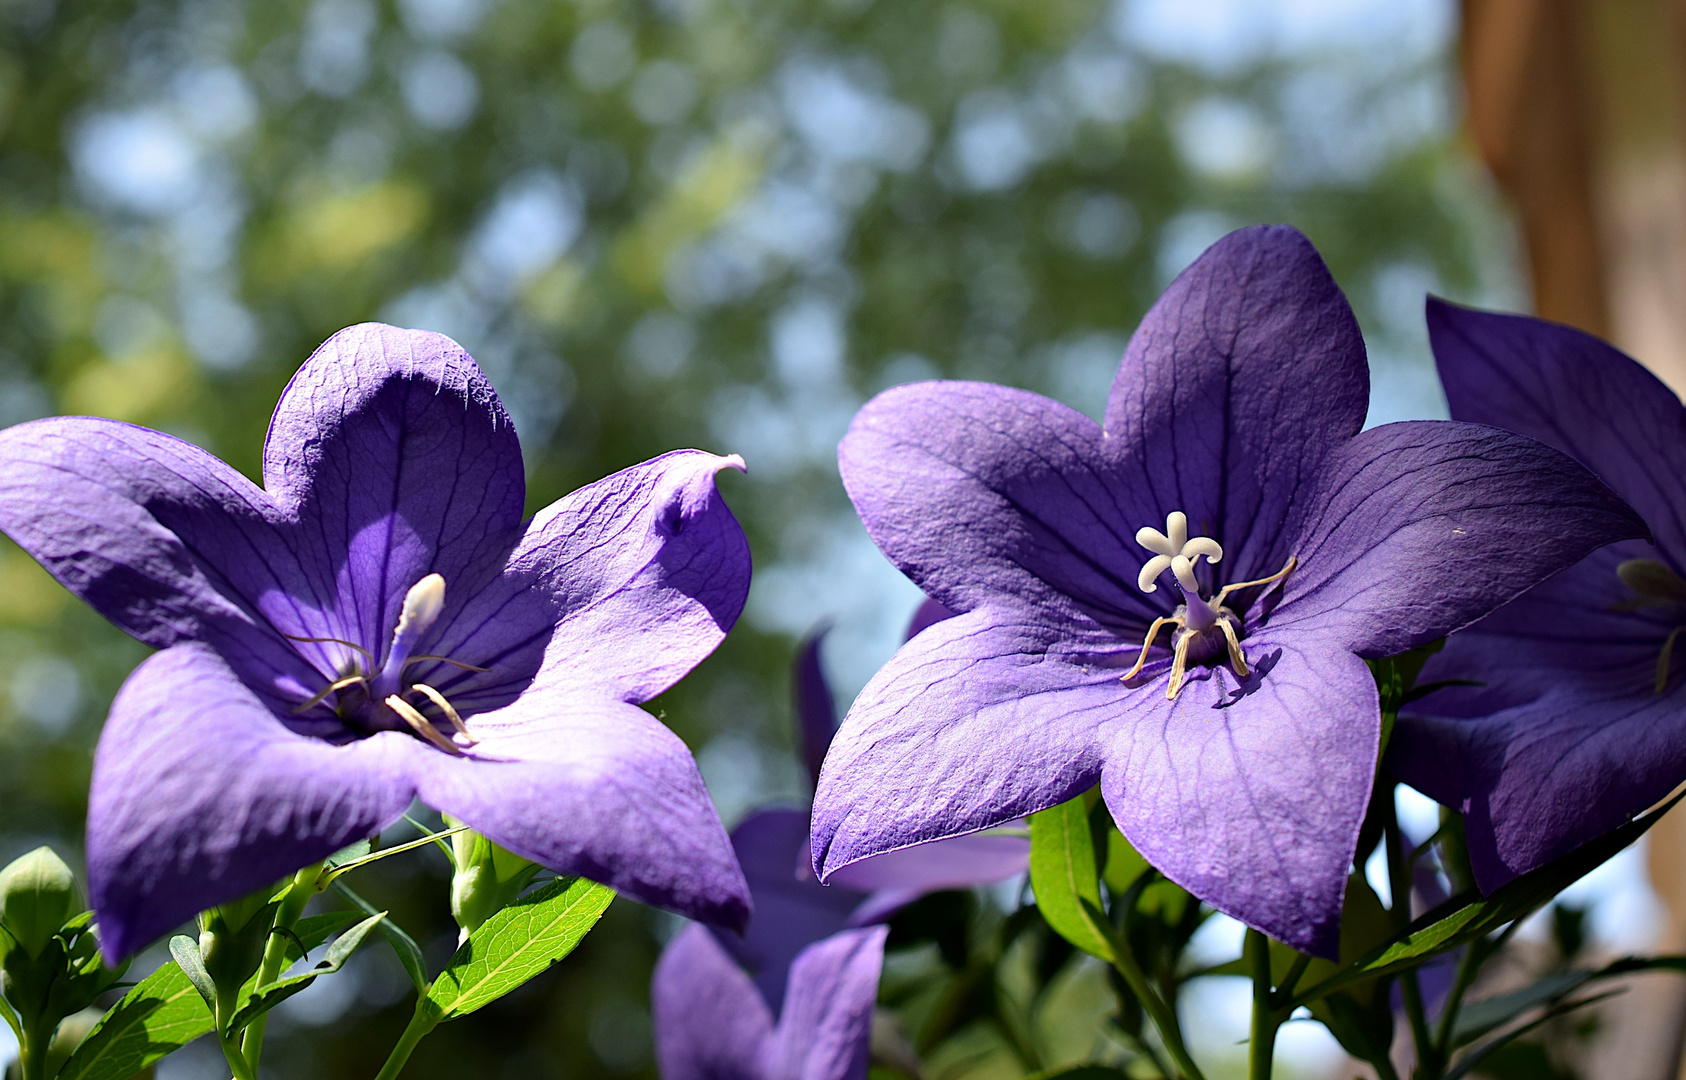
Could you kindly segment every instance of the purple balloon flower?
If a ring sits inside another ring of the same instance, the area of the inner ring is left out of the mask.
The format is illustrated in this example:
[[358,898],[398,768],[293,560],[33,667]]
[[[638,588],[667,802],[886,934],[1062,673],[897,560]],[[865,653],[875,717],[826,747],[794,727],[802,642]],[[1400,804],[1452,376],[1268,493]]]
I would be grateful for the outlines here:
[[807,816],[795,810],[769,810],[752,815],[735,830],[732,839],[750,886],[756,913],[743,937],[694,924],[681,931],[664,951],[653,976],[652,995],[657,1054],[664,1080],[852,1080],[866,1076],[872,1016],[887,927],[850,928],[851,913],[864,895],[844,888],[828,888],[797,872],[807,853]]
[[1363,342],[1348,305],[1311,245],[1293,229],[1259,227],[1230,234],[1175,281],[1131,339],[1101,424],[1033,393],[984,383],[939,382],[896,387],[866,404],[839,449],[844,482],[870,534],[894,564],[958,616],[931,627],[903,647],[857,698],[828,756],[813,814],[816,867],[824,879],[857,860],[920,842],[982,830],[1069,799],[1097,783],[1126,837],[1161,871],[1209,904],[1302,950],[1334,956],[1343,890],[1375,772],[1380,730],[1377,690],[1363,658],[1396,654],[1464,626],[1603,544],[1644,533],[1636,515],[1563,453],[1514,434],[1457,422],[1399,422],[1360,433],[1369,395]]
[[1686,410],[1674,393],[1633,360],[1589,334],[1532,318],[1475,311],[1432,300],[1427,308],[1431,342],[1454,417],[1507,428],[1551,444],[1585,463],[1651,523],[1656,542],[1632,541],[1602,549],[1451,639],[1423,670],[1422,681],[1471,680],[1484,685],[1439,691],[1417,706],[1434,717],[1402,717],[1389,750],[1389,770],[1428,795],[1462,810],[1477,884],[1489,891],[1609,830],[1666,796],[1686,773],[1686,653],[1677,648],[1686,608]]
[[50,418],[0,431],[0,527],[70,589],[135,638],[162,650],[135,669],[116,698],[96,754],[86,836],[90,886],[108,955],[124,957],[196,912],[263,886],[391,823],[418,797],[527,858],[704,919],[742,925],[749,912],[746,887],[685,744],[636,704],[658,695],[713,650],[740,613],[751,571],[745,538],[714,486],[715,473],[742,461],[691,451],[670,453],[583,488],[523,523],[524,471],[516,434],[493,390],[467,353],[441,335],[364,324],[335,334],[297,373],[279,401],[264,448],[262,488],[208,453],[165,434],[97,418]]

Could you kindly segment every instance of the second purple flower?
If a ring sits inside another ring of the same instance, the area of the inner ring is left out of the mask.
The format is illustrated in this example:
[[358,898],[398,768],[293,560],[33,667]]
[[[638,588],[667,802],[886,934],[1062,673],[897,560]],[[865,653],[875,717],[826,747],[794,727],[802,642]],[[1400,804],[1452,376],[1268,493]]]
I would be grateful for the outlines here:
[[845,485],[870,534],[889,558],[935,600],[960,613],[910,640],[860,695],[832,745],[816,798],[813,827],[816,868],[824,878],[861,859],[918,843],[985,829],[1068,800],[1098,782],[1123,832],[1154,866],[1209,904],[1304,951],[1334,955],[1343,891],[1375,772],[1381,732],[1377,692],[1365,659],[1397,654],[1464,626],[1601,545],[1646,533],[1634,512],[1572,459],[1533,440],[1473,424],[1405,422],[1361,432],[1370,393],[1363,341],[1348,305],[1312,246],[1293,229],[1260,227],[1230,234],[1178,278],[1136,331],[1114,382],[1103,425],[1039,395],[986,383],[938,382],[892,388],[863,408],[839,450]]

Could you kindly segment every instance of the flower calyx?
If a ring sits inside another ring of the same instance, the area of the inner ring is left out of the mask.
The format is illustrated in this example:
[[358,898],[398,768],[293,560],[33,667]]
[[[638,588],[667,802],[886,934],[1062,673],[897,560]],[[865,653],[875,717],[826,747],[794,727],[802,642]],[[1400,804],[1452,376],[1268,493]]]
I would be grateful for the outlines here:
[[1202,595],[1195,569],[1202,556],[1210,566],[1223,560],[1223,549],[1216,539],[1204,536],[1189,536],[1187,515],[1180,511],[1168,513],[1164,532],[1146,526],[1136,532],[1135,541],[1152,554],[1138,574],[1138,586],[1145,594],[1157,591],[1157,579],[1169,569],[1184,600],[1169,616],[1157,617],[1149,627],[1136,662],[1120,679],[1127,682],[1141,671],[1162,628],[1173,627],[1171,676],[1166,691],[1167,700],[1175,700],[1184,683],[1189,663],[1201,663],[1226,654],[1232,669],[1239,678],[1246,678],[1250,673],[1241,644],[1242,615],[1225,605],[1230,594],[1251,587],[1272,585],[1286,579],[1298,562],[1292,555],[1283,569],[1268,577],[1224,586],[1209,600]]

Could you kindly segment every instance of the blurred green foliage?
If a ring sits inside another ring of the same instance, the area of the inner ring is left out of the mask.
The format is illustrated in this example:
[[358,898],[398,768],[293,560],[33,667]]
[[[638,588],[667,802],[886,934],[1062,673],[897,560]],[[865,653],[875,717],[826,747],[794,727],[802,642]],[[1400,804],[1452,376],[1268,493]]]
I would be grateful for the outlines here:
[[[1405,4],[1427,31],[1271,44],[1214,61],[1152,40],[1137,1],[677,0],[630,3],[511,0],[0,0],[0,425],[56,412],[88,412],[156,426],[203,444],[255,477],[268,413],[293,369],[340,326],[373,318],[450,332],[477,356],[505,397],[524,440],[533,510],[583,483],[679,445],[745,454],[751,473],[721,481],[750,535],[760,575],[749,615],[714,659],[653,707],[692,744],[729,816],[759,797],[804,798],[789,749],[788,636],[825,614],[839,619],[831,663],[852,686],[886,656],[913,597],[868,549],[837,482],[833,448],[855,407],[886,384],[940,375],[1027,385],[1097,414],[1125,337],[1170,277],[1224,230],[1254,220],[1290,221],[1310,234],[1353,299],[1373,348],[1379,417],[1438,409],[1420,324],[1421,292],[1509,302],[1509,233],[1452,132],[1446,9]],[[93,746],[111,694],[145,651],[71,600],[18,550],[0,543],[0,862],[42,841],[76,853]],[[567,964],[502,1003],[439,1029],[406,1076],[651,1075],[646,979],[670,919],[621,901]],[[270,1053],[276,1076],[371,1076],[408,1016],[403,973],[372,949],[340,978],[355,994],[276,1015]],[[371,866],[358,886],[413,931],[437,966],[452,946],[448,866],[431,850]]]

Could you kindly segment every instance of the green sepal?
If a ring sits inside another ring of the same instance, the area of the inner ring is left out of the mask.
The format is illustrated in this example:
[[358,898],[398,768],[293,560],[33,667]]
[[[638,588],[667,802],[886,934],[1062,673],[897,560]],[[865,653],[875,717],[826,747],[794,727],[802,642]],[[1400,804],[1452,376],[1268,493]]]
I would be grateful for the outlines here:
[[1051,928],[1076,947],[1111,964],[1115,958],[1110,935],[1097,925],[1092,911],[1103,911],[1094,839],[1089,820],[1090,798],[1087,794],[1029,816],[1031,838],[1030,879],[1038,908]]
[[241,1030],[257,1017],[288,998],[304,990],[320,976],[337,972],[361,944],[366,935],[385,918],[387,912],[380,912],[361,921],[347,930],[337,938],[324,955],[309,971],[282,979],[257,989],[233,1015],[227,1028],[231,1032]]
[[202,993],[176,963],[167,963],[132,988],[95,1025],[58,1074],[57,1080],[126,1080],[176,1050],[216,1029],[211,1007],[201,1001]]
[[227,997],[253,977],[259,970],[275,919],[275,914],[286,894],[286,888],[269,887],[200,913],[198,951],[201,965],[214,984]]
[[452,914],[459,926],[471,934],[490,917],[516,899],[528,886],[541,869],[539,865],[508,851],[478,832],[454,826],[457,831],[451,838],[454,870],[451,893]]
[[558,878],[522,897],[488,918],[463,944],[428,991],[424,1005],[441,1021],[470,1013],[507,994],[565,958],[595,925],[616,895],[612,888],[583,878]]

